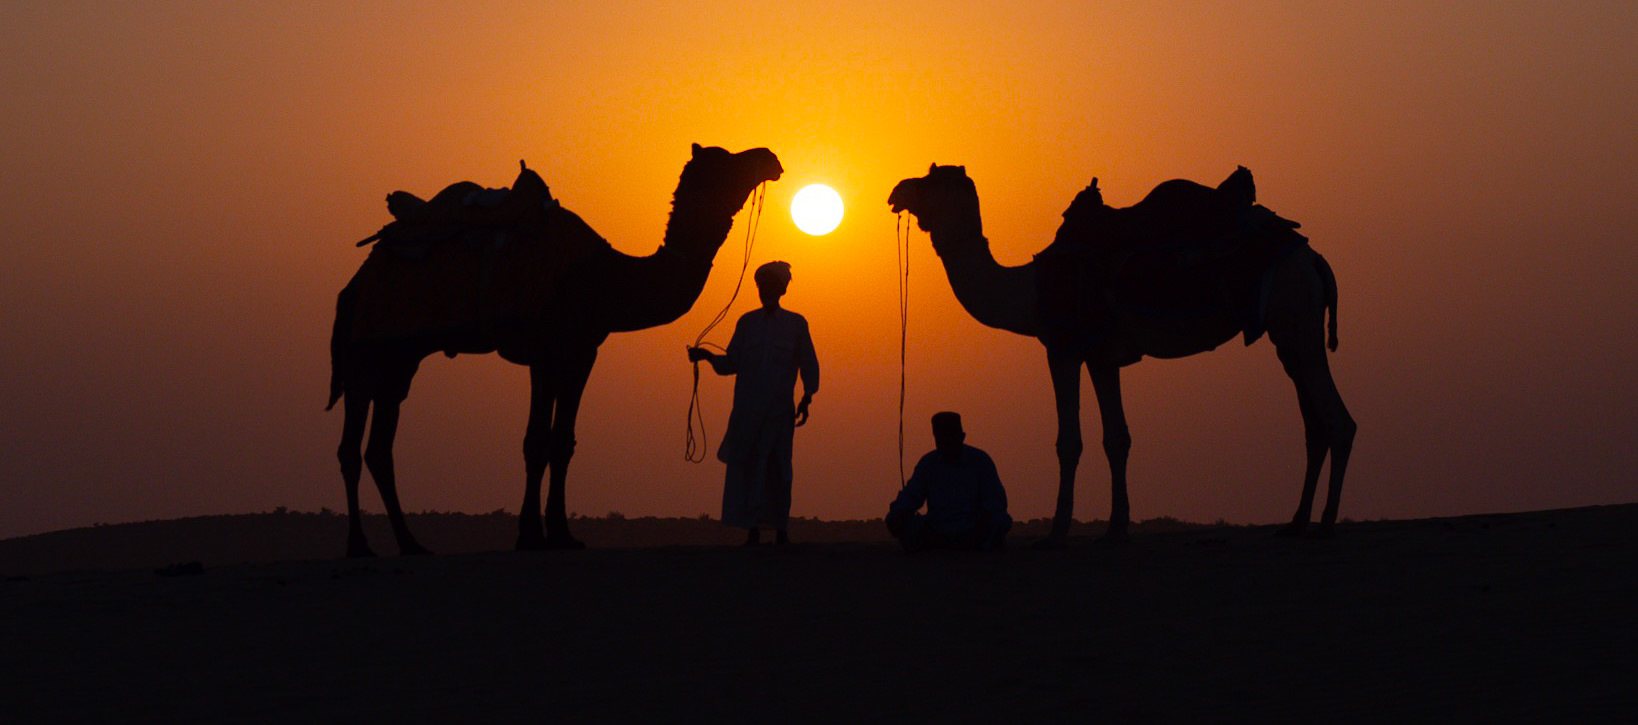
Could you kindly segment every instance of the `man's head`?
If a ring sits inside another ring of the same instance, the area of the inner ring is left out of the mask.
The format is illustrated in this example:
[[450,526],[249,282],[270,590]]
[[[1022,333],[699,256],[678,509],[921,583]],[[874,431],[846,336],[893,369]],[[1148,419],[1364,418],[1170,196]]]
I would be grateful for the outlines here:
[[785,294],[792,277],[790,265],[782,261],[773,261],[762,265],[755,270],[753,277],[758,287],[760,296],[765,305],[771,304]]
[[947,460],[954,461],[958,459],[964,444],[965,434],[962,428],[960,415],[955,412],[946,411],[937,413],[932,416],[932,427],[937,451]]

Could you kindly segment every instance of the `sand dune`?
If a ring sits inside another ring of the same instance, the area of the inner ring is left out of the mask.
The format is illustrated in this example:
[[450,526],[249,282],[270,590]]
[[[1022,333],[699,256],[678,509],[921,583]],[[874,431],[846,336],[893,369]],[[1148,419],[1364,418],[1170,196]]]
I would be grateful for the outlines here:
[[[786,717],[814,721],[908,719],[912,721],[1315,722],[1631,722],[1637,712],[1638,504],[1546,512],[1350,524],[1337,541],[1280,541],[1264,526],[1149,532],[1126,546],[1104,547],[1079,537],[1067,552],[1032,552],[1020,546],[996,555],[904,555],[879,539],[751,550],[709,545],[530,554],[495,552],[353,561],[328,558],[343,543],[322,526],[291,540],[310,540],[312,559],[269,560],[277,547],[240,542],[239,564],[210,563],[208,526],[164,554],[168,561],[201,560],[203,573],[176,577],[115,565],[17,575],[52,535],[0,542],[0,673],[6,722],[159,720],[488,722],[509,716],[567,722],[704,719],[738,722]],[[121,549],[120,527],[101,527],[73,546]],[[509,544],[504,518],[468,517],[495,545]],[[427,529],[428,544],[472,540]],[[284,514],[290,531],[313,523],[297,514]],[[595,544],[599,535],[589,523],[577,532]]]

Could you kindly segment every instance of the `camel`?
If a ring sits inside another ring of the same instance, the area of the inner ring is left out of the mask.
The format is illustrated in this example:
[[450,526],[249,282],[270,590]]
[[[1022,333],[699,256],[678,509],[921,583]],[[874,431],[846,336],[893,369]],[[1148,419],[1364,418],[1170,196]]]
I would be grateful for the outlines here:
[[[397,493],[392,448],[401,406],[421,360],[432,354],[498,354],[507,361],[530,367],[531,396],[524,448],[526,488],[519,519],[518,550],[584,548],[568,529],[565,498],[567,471],[575,447],[575,418],[600,344],[613,332],[635,331],[665,324],[688,312],[701,293],[717,252],[727,237],[735,216],[758,186],[778,179],[784,171],[773,152],[761,147],[737,153],[694,145],[675,192],[663,242],[655,253],[640,258],[616,251],[573,213],[551,200],[542,181],[532,187],[544,201],[513,228],[479,226],[456,238],[392,243],[385,234],[339,296],[333,332],[330,408],[344,398],[344,424],[338,455],[346,492],[349,518],[348,557],[373,556],[362,529],[358,492],[362,469],[367,466],[383,500],[401,555],[428,554],[407,529]],[[551,473],[543,524],[540,497],[541,480],[549,468]],[[419,207],[418,198],[389,197],[402,221],[407,199]],[[375,410],[364,451],[366,418]]]
[[[1336,351],[1336,281],[1327,263],[1288,222],[1254,202],[1254,182],[1243,166],[1216,190],[1183,179],[1162,183],[1140,204],[1118,210],[1104,205],[1095,178],[1064,214],[1064,222],[1051,245],[1026,264],[1009,267],[995,261],[983,232],[976,187],[962,166],[932,165],[927,176],[900,181],[888,198],[893,212],[909,211],[931,239],[959,303],[981,324],[1036,338],[1045,345],[1058,416],[1059,485],[1053,527],[1039,548],[1060,548],[1065,544],[1073,508],[1075,475],[1082,449],[1079,410],[1081,366],[1086,367],[1098,401],[1113,498],[1105,542],[1128,540],[1127,458],[1131,442],[1121,398],[1120,369],[1145,357],[1178,358],[1212,350],[1240,333],[1250,346],[1265,330],[1295,387],[1306,434],[1307,463],[1300,504],[1281,536],[1334,537],[1341,489],[1356,428],[1331,377],[1326,350]],[[1319,475],[1327,453],[1332,457],[1327,502],[1317,528],[1308,530]]]

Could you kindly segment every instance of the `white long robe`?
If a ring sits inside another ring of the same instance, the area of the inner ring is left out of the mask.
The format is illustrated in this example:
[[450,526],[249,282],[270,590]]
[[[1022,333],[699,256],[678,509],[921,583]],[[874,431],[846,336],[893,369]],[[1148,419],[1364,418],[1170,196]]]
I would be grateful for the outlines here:
[[818,362],[805,317],[788,310],[758,308],[740,317],[725,355],[713,367],[719,373],[736,375],[732,411],[716,457],[727,465],[724,488],[722,518],[725,524],[740,527],[764,526],[785,527],[790,511],[795,407],[793,392],[799,375],[806,395],[816,393],[819,383]]

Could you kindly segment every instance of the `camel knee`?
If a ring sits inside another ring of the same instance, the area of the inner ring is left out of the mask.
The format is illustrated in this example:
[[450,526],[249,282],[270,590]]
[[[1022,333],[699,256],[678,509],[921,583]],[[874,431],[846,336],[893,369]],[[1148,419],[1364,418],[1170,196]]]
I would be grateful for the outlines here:
[[344,478],[349,481],[356,481],[361,474],[363,463],[363,458],[357,446],[344,444],[338,451],[337,455]]
[[1061,464],[1077,465],[1083,451],[1083,443],[1078,437],[1072,438],[1060,437],[1056,445],[1057,456]]
[[555,467],[560,467],[565,465],[572,459],[577,442],[571,437],[563,437],[551,441],[548,452],[550,463]]
[[371,445],[365,451],[362,457],[363,464],[367,465],[372,474],[379,482],[383,477],[391,474],[393,462],[392,452],[390,447]]
[[1357,424],[1345,409],[1340,409],[1325,421],[1325,435],[1329,440],[1330,444],[1335,450],[1344,451],[1349,450],[1357,432]]
[[523,444],[523,452],[526,465],[532,468],[546,466],[548,462],[548,441],[545,436],[526,435]]
[[1128,430],[1105,430],[1102,443],[1105,453],[1112,460],[1122,460],[1127,457],[1132,443],[1132,439]]

